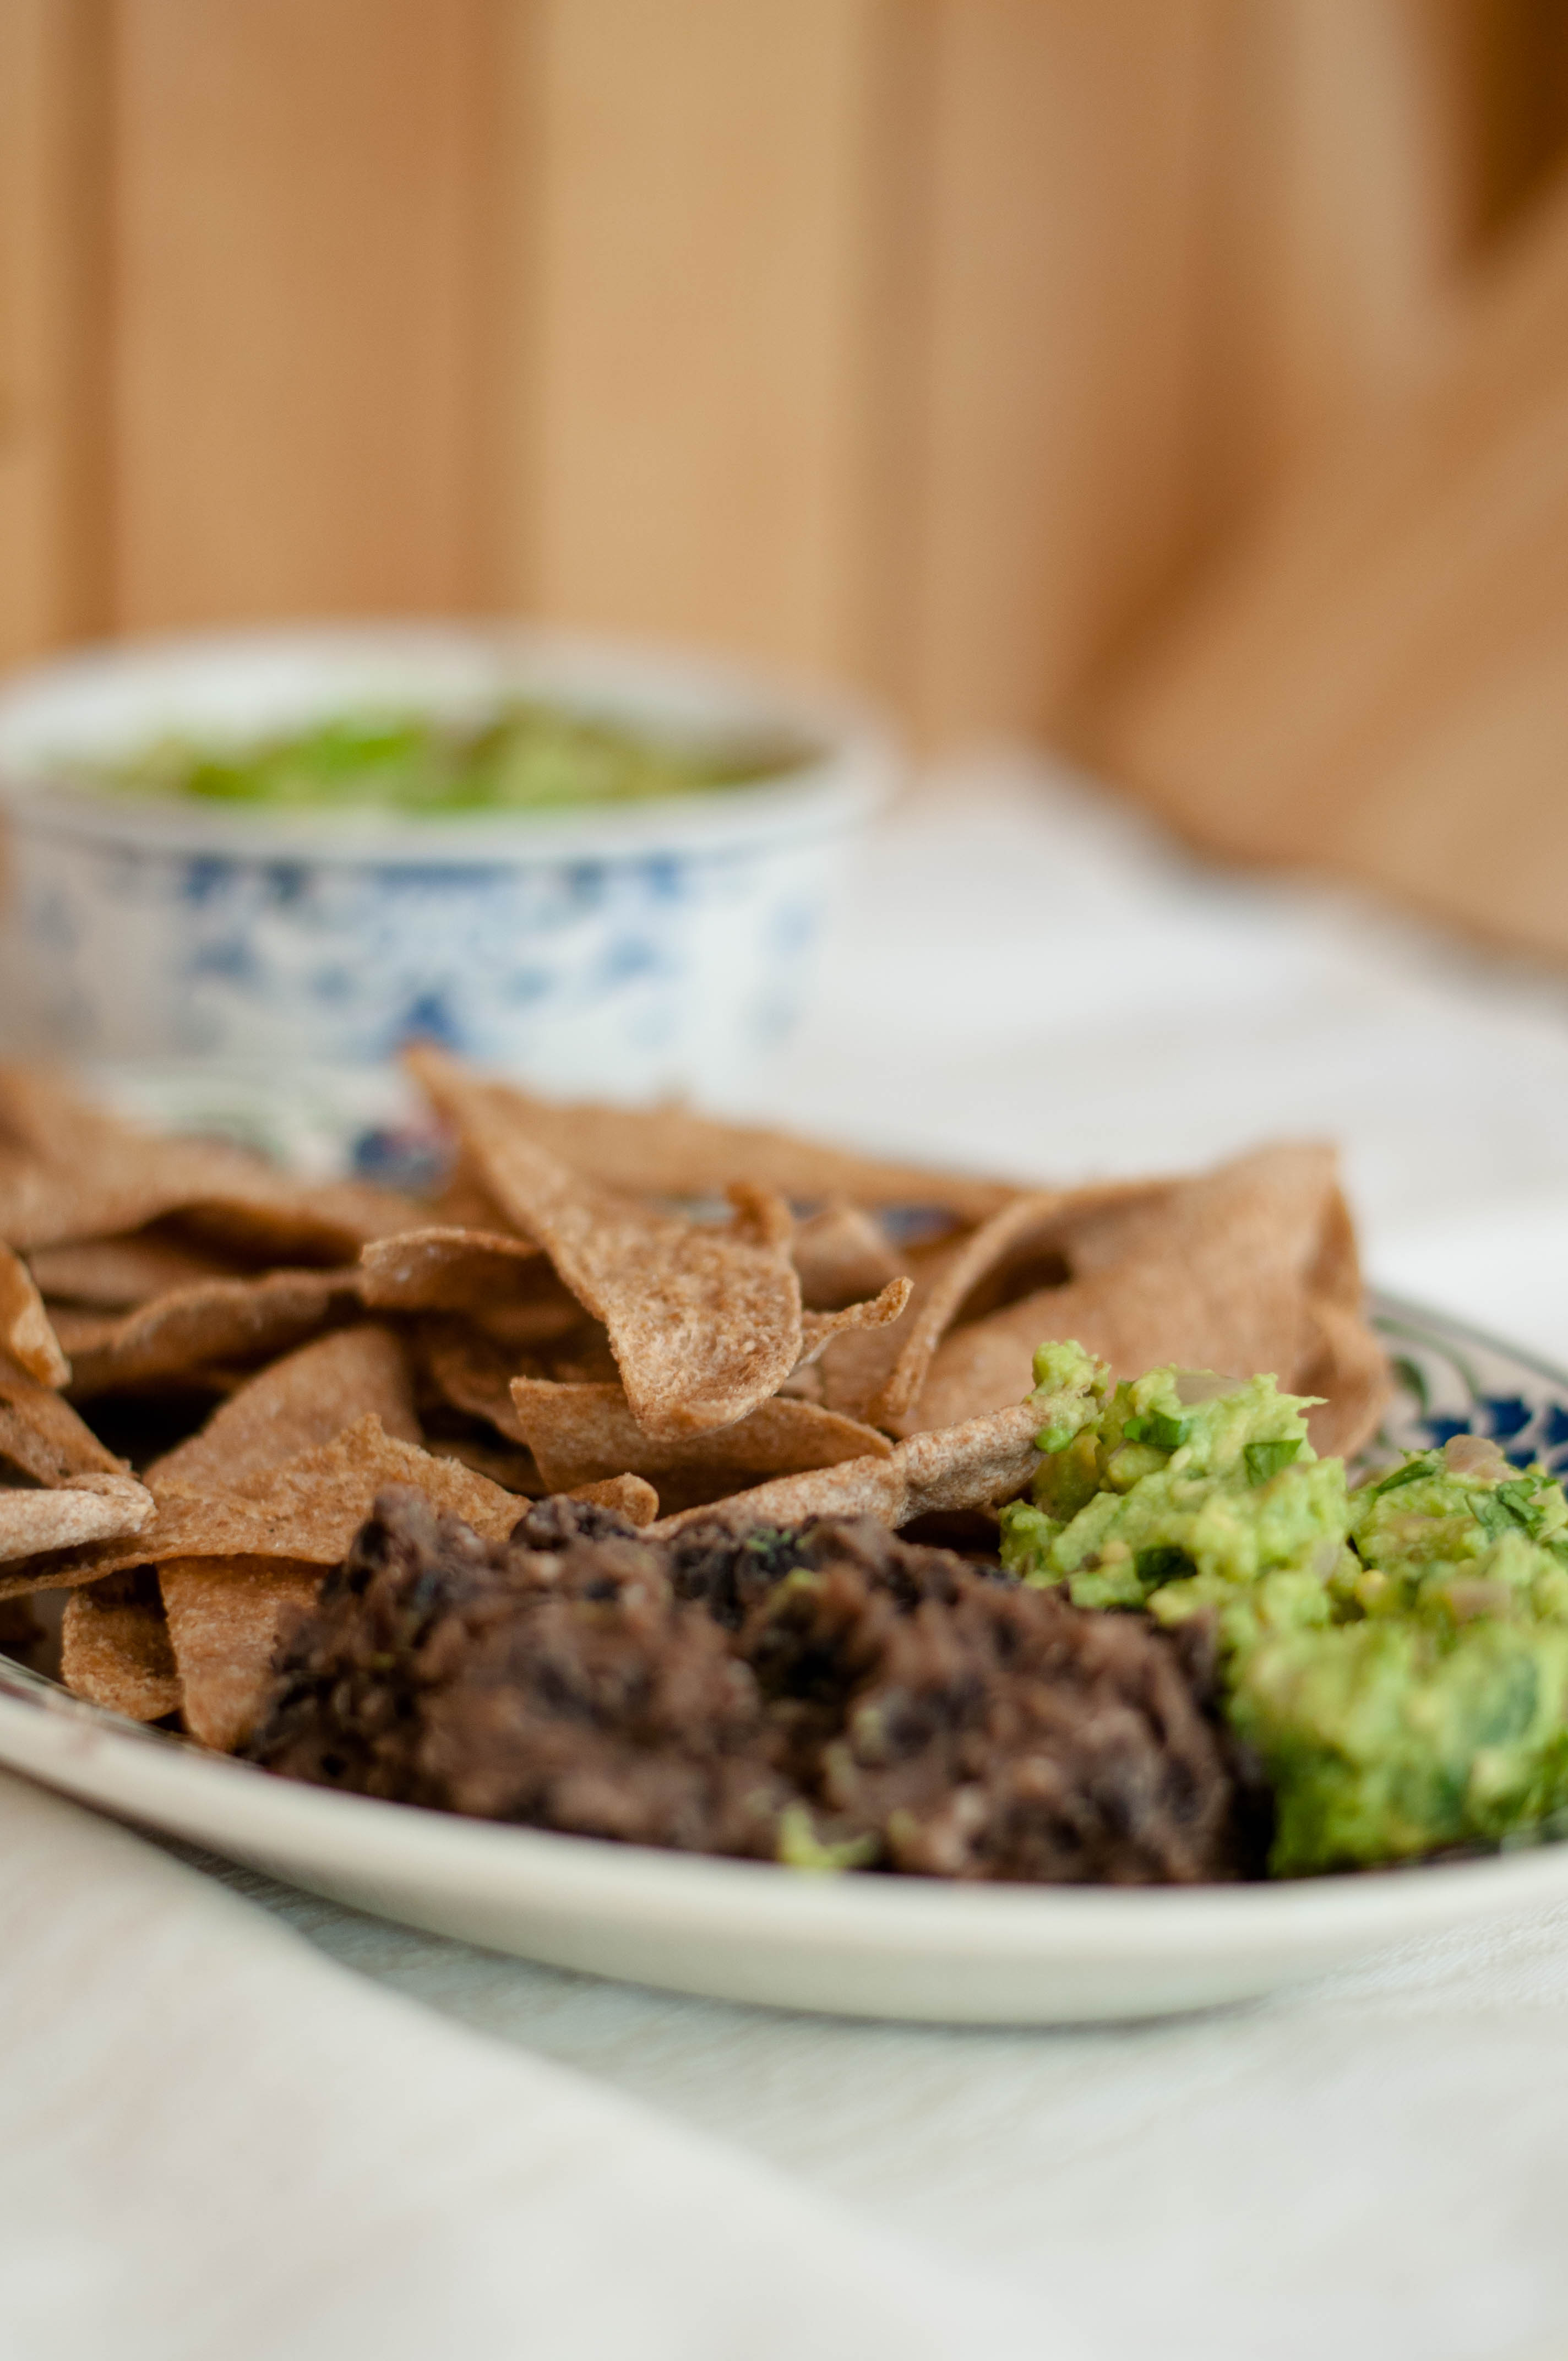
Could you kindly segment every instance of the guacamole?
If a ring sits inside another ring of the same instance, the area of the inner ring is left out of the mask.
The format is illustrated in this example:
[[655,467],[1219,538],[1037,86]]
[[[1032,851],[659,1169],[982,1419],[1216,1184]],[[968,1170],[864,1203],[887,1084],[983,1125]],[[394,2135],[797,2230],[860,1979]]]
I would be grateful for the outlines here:
[[1091,1412],[1069,1433],[1047,1426],[1032,1499],[1003,1510],[1003,1565],[1031,1584],[1061,1585],[1078,1606],[1136,1608],[1170,1625],[1204,1612],[1215,1620],[1226,1719],[1255,1753],[1275,1796],[1276,1828],[1269,1865],[1277,1875],[1365,1866],[1539,1833],[1568,1806],[1568,1499],[1544,1467],[1517,1468],[1486,1440],[1465,1435],[1348,1488],[1342,1462],[1316,1457],[1306,1433],[1307,1401],[1280,1394],[1270,1377],[1238,1384],[1168,1367],[1119,1385],[1074,1346],[1047,1345],[1036,1359],[1042,1414],[1053,1419],[1069,1356],[1077,1356]]
[[543,811],[702,793],[775,776],[801,763],[806,749],[773,744],[675,745],[610,721],[536,700],[514,700],[471,723],[416,715],[347,714],[226,748],[171,736],[95,776],[93,783],[130,791],[302,810],[367,806],[427,816],[481,811]]

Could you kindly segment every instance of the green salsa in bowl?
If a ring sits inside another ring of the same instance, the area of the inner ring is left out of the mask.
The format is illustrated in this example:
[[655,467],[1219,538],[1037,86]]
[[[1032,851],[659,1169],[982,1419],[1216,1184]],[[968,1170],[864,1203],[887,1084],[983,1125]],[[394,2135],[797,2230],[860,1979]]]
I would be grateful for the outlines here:
[[166,734],[128,757],[88,774],[106,787],[143,795],[192,797],[214,804],[300,812],[367,808],[433,818],[477,813],[566,813],[587,807],[635,805],[718,791],[784,776],[811,760],[812,747],[775,737],[684,744],[533,696],[506,698],[476,719],[415,712],[345,711],[231,745]]
[[127,642],[42,665],[0,688],[0,818],[6,822],[11,895],[0,920],[0,1022],[7,1049],[97,1059],[185,1057],[333,1066],[378,1064],[411,1038],[430,1038],[548,1090],[631,1098],[724,1087],[788,1027],[806,993],[817,939],[852,840],[890,792],[896,769],[876,719],[847,698],[757,682],[729,665],[639,646],[491,624],[292,626]]

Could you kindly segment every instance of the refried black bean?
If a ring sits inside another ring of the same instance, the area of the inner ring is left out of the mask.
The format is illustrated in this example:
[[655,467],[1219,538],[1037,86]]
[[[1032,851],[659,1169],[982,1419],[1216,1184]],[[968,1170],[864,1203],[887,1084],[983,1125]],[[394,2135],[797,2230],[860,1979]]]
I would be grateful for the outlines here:
[[281,1643],[273,1697],[246,1752],[275,1773],[433,1808],[680,1850],[772,1859],[787,1827],[884,1870],[969,1879],[1139,1883],[1231,1879],[1253,1869],[1255,1816],[1213,1713],[1212,1665],[1202,1632],[1169,1637],[1140,1616],[1084,1611],[942,1549],[903,1542],[868,1519],[824,1519],[738,1537],[717,1523],[687,1527],[671,1544],[644,1538],[611,1512],[560,1498],[532,1505],[505,1545],[492,1546],[410,1490],[383,1493],[347,1559]]

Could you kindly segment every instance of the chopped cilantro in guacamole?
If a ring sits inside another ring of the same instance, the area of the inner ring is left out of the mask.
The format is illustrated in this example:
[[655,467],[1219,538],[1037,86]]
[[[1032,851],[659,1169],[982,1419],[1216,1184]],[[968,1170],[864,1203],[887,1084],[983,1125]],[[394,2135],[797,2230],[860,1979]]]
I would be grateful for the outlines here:
[[[1342,1462],[1316,1457],[1307,1435],[1308,1401],[1281,1394],[1267,1376],[1235,1384],[1168,1367],[1114,1386],[1100,1367],[1087,1386],[1093,1411],[1071,1432],[1041,1432],[1043,1460],[1029,1499],[1003,1510],[1003,1564],[1028,1583],[1063,1586],[1078,1606],[1142,1609],[1168,1625],[1203,1612],[1215,1619],[1227,1719],[1256,1754],[1274,1794],[1277,1822],[1269,1865],[1277,1875],[1365,1866],[1529,1836],[1568,1808],[1568,1499],[1545,1468],[1518,1469],[1486,1440],[1464,1435],[1348,1488]],[[1037,1397],[1054,1419],[1066,1346],[1049,1345],[1036,1357]]]
[[637,801],[709,791],[773,776],[799,764],[805,750],[775,744],[683,746],[541,701],[516,700],[471,723],[408,715],[348,714],[227,748],[170,736],[100,775],[95,783],[131,791],[294,809],[375,807],[429,816],[456,812],[538,810]]

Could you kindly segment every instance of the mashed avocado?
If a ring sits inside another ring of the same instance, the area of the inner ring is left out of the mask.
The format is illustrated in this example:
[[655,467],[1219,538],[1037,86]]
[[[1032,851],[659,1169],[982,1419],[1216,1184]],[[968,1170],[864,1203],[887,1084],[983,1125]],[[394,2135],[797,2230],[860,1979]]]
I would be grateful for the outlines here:
[[[1269,1866],[1277,1874],[1364,1866],[1530,1834],[1568,1807],[1568,1499],[1545,1468],[1518,1469],[1485,1439],[1462,1435],[1440,1452],[1419,1453],[1349,1490],[1341,1461],[1318,1459],[1306,1436],[1306,1401],[1282,1395],[1267,1376],[1239,1384],[1167,1367],[1114,1387],[1098,1367],[1086,1388],[1094,1413],[1073,1433],[1042,1432],[1045,1458],[1029,1500],[1003,1510],[1003,1564],[1029,1583],[1064,1586],[1076,1605],[1142,1609],[1168,1625],[1206,1611],[1216,1620],[1227,1719],[1255,1752],[1275,1795],[1277,1823]],[[1036,1359],[1039,1400],[1056,1397],[1075,1347],[1047,1345]]]
[[295,809],[373,807],[432,816],[475,810],[544,810],[705,792],[774,775],[799,764],[804,750],[774,745],[680,747],[609,721],[536,700],[517,700],[472,723],[415,715],[347,714],[226,749],[169,737],[94,781],[129,791]]

